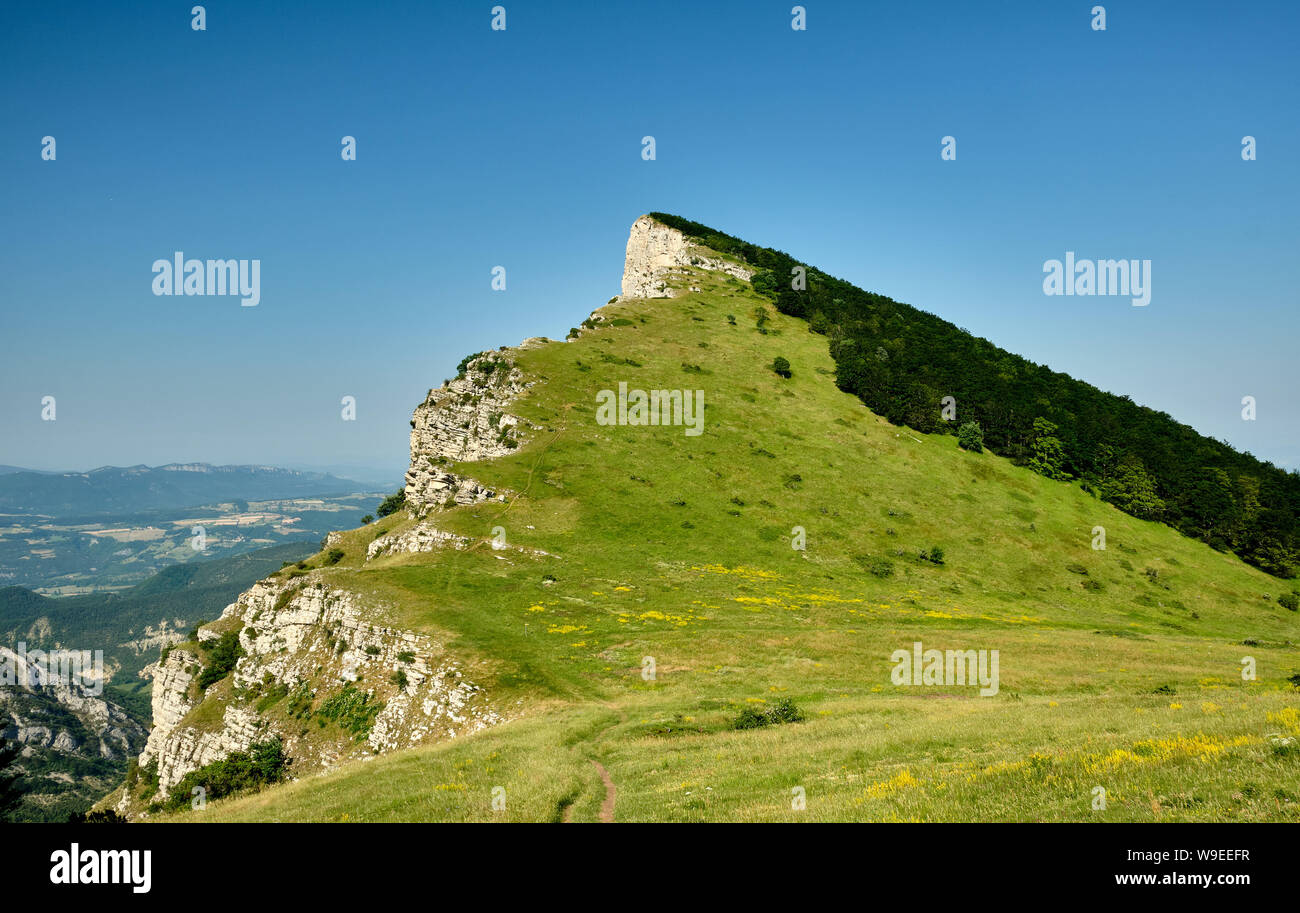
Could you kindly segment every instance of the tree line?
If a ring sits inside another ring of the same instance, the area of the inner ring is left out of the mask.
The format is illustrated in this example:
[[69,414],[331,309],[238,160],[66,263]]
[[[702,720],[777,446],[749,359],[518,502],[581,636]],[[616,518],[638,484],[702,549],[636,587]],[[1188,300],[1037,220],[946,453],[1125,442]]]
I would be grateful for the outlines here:
[[[1200,433],[1167,415],[1015,355],[932,314],[834,278],[778,250],[761,247],[680,217],[654,212],[650,215],[714,250],[735,256],[757,270],[750,282],[783,313],[808,320],[810,330],[827,336],[839,386],[894,423],[928,433],[957,434],[961,424],[978,423],[984,448],[1061,481],[1079,480],[1084,490],[1139,518],[1159,521],[1275,575],[1291,578],[1300,566],[1300,476]],[[944,420],[944,397],[954,397],[961,421]]]

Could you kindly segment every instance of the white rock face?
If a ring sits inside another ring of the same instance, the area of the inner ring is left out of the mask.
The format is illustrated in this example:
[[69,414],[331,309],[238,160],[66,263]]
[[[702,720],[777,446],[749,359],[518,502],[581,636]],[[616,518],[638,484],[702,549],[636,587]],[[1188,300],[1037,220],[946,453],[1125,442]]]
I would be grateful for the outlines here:
[[721,271],[746,281],[752,277],[753,271],[732,262],[709,256],[681,232],[645,215],[636,220],[632,225],[626,249],[625,266],[622,282],[622,296],[626,298],[652,298],[673,297],[673,291],[665,279],[680,268],[687,267]]
[[491,499],[504,500],[504,495],[443,468],[445,463],[485,460],[510,454],[523,442],[527,424],[506,411],[512,401],[529,386],[506,352],[487,352],[469,359],[463,375],[432,391],[414,412],[410,442],[411,460],[405,487],[408,508],[417,515],[442,508],[446,503],[469,504]]
[[140,673],[142,677],[154,679],[151,698],[153,725],[144,750],[140,756],[141,764],[146,763],[159,754],[171,733],[193,706],[194,702],[188,697],[189,686],[194,677],[191,671],[201,668],[202,663],[198,656],[187,650],[173,649],[164,660],[145,667]]
[[139,757],[141,767],[156,759],[159,765],[160,794],[165,796],[171,787],[188,772],[248,746],[257,740],[257,727],[251,714],[242,714],[234,707],[226,707],[221,730],[204,732],[180,724],[198,702],[190,696],[190,685],[202,665],[201,657],[189,651],[174,649],[162,660],[143,669],[140,675],[153,678],[152,702],[153,726],[144,750]]
[[[246,653],[232,671],[234,687],[264,694],[278,686],[320,702],[352,686],[380,708],[366,737],[360,743],[343,733],[326,745],[316,724],[283,726],[273,712],[258,714],[255,697],[233,699],[223,707],[220,726],[186,725],[185,718],[198,703],[190,695],[192,679],[202,659],[184,650],[172,650],[164,662],[151,667],[155,724],[140,760],[141,767],[157,758],[161,796],[189,772],[274,735],[281,736],[296,776],[434,739],[453,738],[500,722],[481,689],[466,679],[459,665],[430,637],[372,622],[376,607],[364,608],[354,594],[317,582],[267,580],[256,584],[225,610],[216,627],[240,631],[240,643]],[[283,712],[287,697],[268,708]],[[405,684],[392,680],[400,669]]]
[[421,522],[403,532],[385,534],[371,542],[367,550],[367,561],[390,554],[431,552],[443,548],[463,550],[472,546],[477,541],[489,545],[493,551],[504,551],[520,553],[537,557],[551,557],[543,550],[508,544],[499,544],[493,540],[476,540],[439,529],[427,522]]
[[[187,773],[227,756],[232,752],[246,750],[248,746],[270,734],[251,710],[230,706],[224,709],[222,728],[205,732],[186,727],[172,731],[158,752],[160,795],[165,797],[171,788]],[[147,752],[141,755],[141,763],[147,763]]]
[[460,550],[470,546],[471,540],[467,537],[461,536],[438,529],[427,523],[420,523],[400,534],[386,534],[371,542],[367,550],[367,561],[389,554],[430,552],[440,548],[452,548]]
[[130,649],[137,655],[157,653],[160,648],[183,641],[185,637],[186,623],[183,619],[161,619],[157,627],[146,625],[141,636],[134,638],[118,645]]

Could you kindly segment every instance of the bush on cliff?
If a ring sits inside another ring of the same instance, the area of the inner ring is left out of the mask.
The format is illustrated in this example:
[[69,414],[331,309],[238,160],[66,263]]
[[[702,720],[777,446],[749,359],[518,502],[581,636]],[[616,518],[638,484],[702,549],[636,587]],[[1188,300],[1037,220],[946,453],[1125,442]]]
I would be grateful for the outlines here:
[[403,488],[383,500],[376,509],[377,516],[381,518],[386,517],[405,507],[406,499],[405,489]]
[[265,786],[284,780],[291,760],[285,755],[281,739],[277,736],[267,741],[251,744],[247,752],[234,752],[226,757],[187,774],[172,788],[162,807],[168,810],[180,810],[200,794],[206,800],[213,800],[241,792],[258,790]]
[[200,691],[206,691],[209,687],[227,676],[234,668],[238,660],[245,654],[239,640],[238,632],[228,631],[215,641],[208,641],[213,646],[207,647],[208,661],[198,678],[197,684]]

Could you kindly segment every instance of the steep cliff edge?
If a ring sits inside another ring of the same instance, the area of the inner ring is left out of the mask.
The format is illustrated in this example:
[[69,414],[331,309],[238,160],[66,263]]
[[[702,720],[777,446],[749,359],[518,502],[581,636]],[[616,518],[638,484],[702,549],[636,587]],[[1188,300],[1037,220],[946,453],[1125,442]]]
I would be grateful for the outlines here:
[[645,214],[635,221],[630,232],[626,250],[624,272],[622,279],[622,297],[627,298],[650,298],[673,297],[675,293],[671,280],[688,278],[688,268],[716,271],[747,281],[753,276],[752,270],[736,262],[722,258],[692,241],[676,228],[670,227]]
[[[162,799],[186,774],[272,738],[281,739],[295,778],[329,769],[337,764],[441,738],[452,738],[493,724],[501,718],[486,702],[480,688],[466,678],[458,662],[434,638],[376,622],[383,607],[365,604],[357,595],[325,583],[303,578],[262,580],[227,608],[219,620],[201,629],[199,646],[172,649],[149,671],[153,678],[154,727],[139,760],[146,797],[127,789],[117,794],[115,806],[124,813],[137,812],[155,796]],[[240,656],[229,676],[200,691],[200,671],[213,663],[213,643],[236,634]]]
[[485,460],[509,454],[522,444],[527,428],[505,410],[530,384],[509,357],[509,348],[497,352],[480,353],[463,361],[457,378],[430,392],[416,409],[411,422],[410,465],[406,475],[405,493],[408,507],[419,516],[449,507],[505,497],[501,494],[449,469],[453,463]]

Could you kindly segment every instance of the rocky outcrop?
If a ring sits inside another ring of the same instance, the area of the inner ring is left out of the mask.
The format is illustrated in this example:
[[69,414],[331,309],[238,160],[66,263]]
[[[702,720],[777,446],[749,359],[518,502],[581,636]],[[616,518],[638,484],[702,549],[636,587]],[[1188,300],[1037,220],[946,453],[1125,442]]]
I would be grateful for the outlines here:
[[[253,585],[212,624],[199,630],[196,650],[175,648],[153,668],[155,726],[140,757],[141,766],[157,772],[159,796],[165,796],[188,773],[273,736],[282,739],[295,778],[426,741],[459,737],[501,721],[497,711],[459,663],[431,636],[383,624],[386,608],[363,599],[344,585],[359,569],[342,565],[326,574],[319,569],[304,576],[278,575]],[[551,342],[534,338],[515,348],[479,353],[463,361],[456,378],[429,392],[411,420],[410,461],[404,488],[407,510],[417,523],[400,525],[367,544],[366,562],[394,555],[489,546],[498,560],[511,560],[511,553],[546,559],[546,553],[451,533],[433,526],[427,515],[451,507],[505,499],[507,494],[463,474],[465,464],[505,457],[527,443],[537,429],[511,411],[532,384],[515,361],[522,349]],[[636,220],[628,240],[622,297],[671,297],[693,270],[716,270],[746,281],[753,271],[691,242],[681,233],[647,216]],[[237,633],[243,653],[228,676],[201,695],[193,679],[213,652],[212,639]],[[127,789],[119,808],[128,812],[141,810]],[[340,547],[347,537],[331,532],[325,546]],[[600,314],[583,325],[598,325]]]
[[[271,733],[250,710],[227,705],[224,709],[221,728],[206,732],[184,727],[175,730],[161,743],[157,754],[160,796],[166,796],[171,787],[187,773],[228,756],[232,752],[245,750],[260,738],[269,737]],[[140,763],[147,764],[151,758],[143,753]]]
[[425,523],[420,523],[398,534],[386,534],[371,542],[367,550],[367,561],[390,554],[430,552],[439,548],[465,549],[473,541],[466,537],[444,531]]
[[189,650],[173,649],[161,660],[146,667],[139,674],[144,678],[152,678],[153,684],[151,701],[153,725],[139,761],[144,764],[159,756],[170,737],[197,701],[190,696],[190,685],[202,665],[201,659]]
[[450,463],[484,460],[509,454],[523,444],[527,425],[506,411],[512,402],[530,385],[505,352],[486,352],[465,360],[459,377],[430,392],[414,412],[410,442],[411,459],[405,489],[408,508],[419,515],[444,507],[493,499],[504,500],[504,495],[468,478],[450,472]]
[[637,219],[632,226],[626,248],[625,265],[622,281],[622,297],[627,298],[654,298],[673,297],[674,291],[667,280],[687,267],[720,271],[746,281],[752,277],[753,271],[736,263],[716,257],[691,241],[681,232],[646,215]]
[[367,551],[367,561],[390,554],[431,552],[437,549],[448,548],[463,550],[479,542],[489,546],[494,551],[504,551],[520,553],[537,557],[550,557],[549,553],[542,550],[513,545],[495,539],[487,540],[477,540],[439,529],[426,522],[421,522],[403,531],[382,535],[370,544]]
[[[187,773],[274,735],[281,738],[297,776],[437,738],[454,738],[500,721],[479,687],[465,678],[462,668],[429,636],[376,623],[376,606],[363,607],[356,595],[318,581],[268,579],[247,590],[206,632],[237,631],[245,655],[237,661],[226,697],[217,697],[215,686],[200,700],[191,684],[202,657],[176,648],[150,671],[154,679],[153,705],[156,724],[140,760],[142,767],[156,760],[160,795],[164,795]],[[351,729],[303,724],[328,701],[348,691],[366,723]],[[218,707],[207,709],[206,701],[218,701]]]
[[[455,737],[496,723],[500,719],[481,691],[437,642],[427,636],[378,623],[383,606],[363,605],[357,595],[316,580],[269,578],[251,587],[212,624],[198,630],[201,645],[236,630],[244,652],[230,676],[230,683],[199,694],[192,680],[202,667],[204,655],[177,648],[147,671],[154,679],[153,705],[155,725],[139,761],[143,768],[156,763],[160,797],[191,771],[273,736],[280,736],[296,776],[429,740]],[[411,424],[411,462],[405,488],[408,511],[418,517],[455,505],[505,498],[504,494],[452,470],[455,465],[508,455],[524,442],[531,426],[508,412],[510,404],[530,386],[505,349],[466,358],[456,379],[431,392],[416,409]],[[468,547],[474,542],[421,522],[410,528],[381,536],[367,546],[367,561],[386,555]],[[302,724],[343,694],[364,716],[364,724],[348,729]],[[132,797],[124,791],[118,809],[131,812]],[[338,546],[342,536],[331,532],[325,546]],[[526,341],[521,348],[549,342],[538,339]]]
[[146,730],[124,708],[102,696],[100,676],[49,674],[49,669],[63,665],[63,651],[57,651],[47,667],[42,659],[33,666],[30,654],[0,649],[0,736],[22,748],[14,770],[21,774],[18,784],[22,797],[17,820],[63,820],[71,808],[92,803],[110,787],[145,742]]
[[160,649],[184,640],[186,621],[178,618],[168,619],[164,618],[159,621],[157,626],[146,625],[141,636],[119,643],[119,647],[129,650],[135,655],[156,654]]

